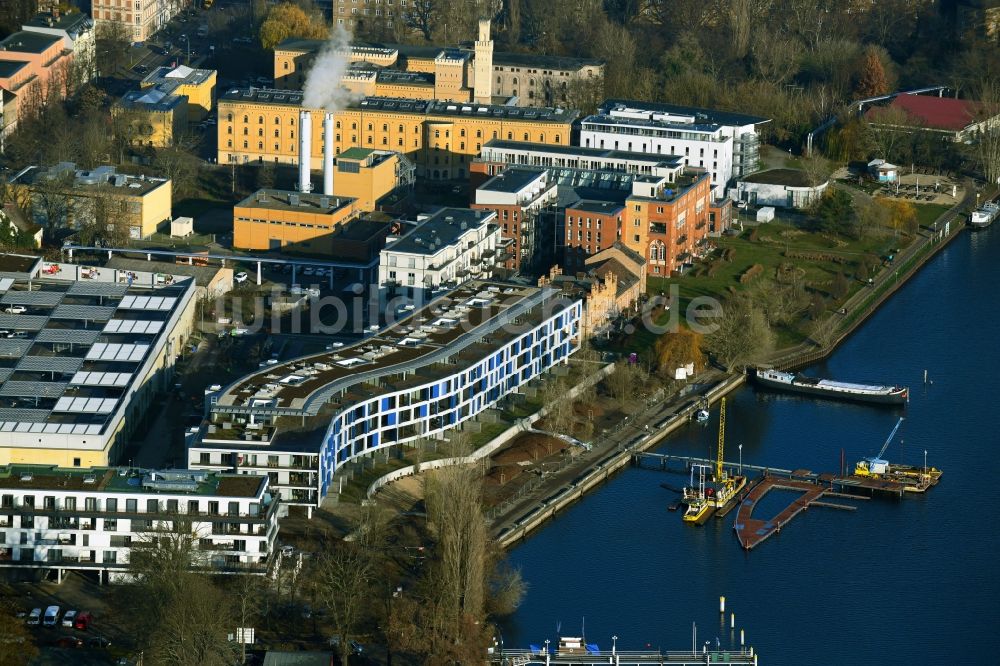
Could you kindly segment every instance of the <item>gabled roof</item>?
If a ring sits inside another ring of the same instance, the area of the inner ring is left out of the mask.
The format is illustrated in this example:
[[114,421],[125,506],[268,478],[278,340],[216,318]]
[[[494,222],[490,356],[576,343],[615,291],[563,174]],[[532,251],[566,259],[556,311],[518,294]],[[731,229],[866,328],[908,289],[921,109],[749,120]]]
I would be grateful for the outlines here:
[[974,101],[924,95],[897,95],[888,107],[873,107],[865,114],[868,118],[877,121],[880,115],[884,114],[886,108],[899,109],[906,113],[914,125],[932,129],[960,131],[974,123],[980,110],[980,104]]

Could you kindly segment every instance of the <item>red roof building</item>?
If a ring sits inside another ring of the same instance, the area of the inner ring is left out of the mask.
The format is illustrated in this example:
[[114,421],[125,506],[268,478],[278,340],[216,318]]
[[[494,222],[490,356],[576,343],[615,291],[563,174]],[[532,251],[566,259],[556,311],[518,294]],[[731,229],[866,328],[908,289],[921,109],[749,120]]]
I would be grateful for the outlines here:
[[964,140],[988,119],[983,117],[981,105],[977,102],[968,100],[922,95],[897,95],[888,107],[871,107],[866,114],[866,119],[877,124],[881,118],[885,117],[890,109],[897,109],[903,111],[909,119],[907,125],[953,135],[954,141]]

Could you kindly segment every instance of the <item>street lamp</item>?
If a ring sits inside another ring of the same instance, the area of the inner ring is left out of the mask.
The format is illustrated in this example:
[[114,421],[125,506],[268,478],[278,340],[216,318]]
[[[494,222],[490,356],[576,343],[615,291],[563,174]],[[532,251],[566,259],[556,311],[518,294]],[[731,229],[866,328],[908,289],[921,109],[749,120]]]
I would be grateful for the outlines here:
[[742,444],[738,444],[739,456],[739,475],[742,476]]
[[616,647],[617,635],[613,635],[612,637],[613,643],[612,651],[612,655],[616,655]]

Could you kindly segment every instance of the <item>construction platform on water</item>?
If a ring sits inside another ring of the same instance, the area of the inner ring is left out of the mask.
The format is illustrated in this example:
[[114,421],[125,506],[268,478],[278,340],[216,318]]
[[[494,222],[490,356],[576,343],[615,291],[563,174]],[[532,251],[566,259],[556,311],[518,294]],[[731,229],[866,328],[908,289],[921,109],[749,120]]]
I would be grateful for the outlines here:
[[681,651],[600,651],[572,653],[547,653],[542,649],[537,650],[504,650],[502,654],[492,654],[491,663],[500,666],[592,666],[612,664],[616,666],[647,666],[658,664],[677,666],[703,666],[707,664],[728,664],[738,666],[754,666],[758,663],[757,656],[752,649],[722,650],[710,650],[703,652]]
[[[868,491],[870,495],[885,493],[901,497],[908,492],[924,492],[939,482],[941,472],[932,468],[895,467],[899,470],[889,477],[818,473],[805,469],[792,470],[748,464],[726,462],[722,464],[739,476],[748,471],[760,472],[760,476],[752,480],[739,493],[736,502],[713,514],[719,518],[725,517],[734,507],[739,507],[733,528],[743,549],[750,550],[777,532],[795,517],[810,506],[847,510],[855,510],[857,506],[823,501],[830,497],[864,501],[870,498],[856,491]],[[695,466],[717,464],[716,461],[694,457],[642,452],[633,455],[633,464],[637,467],[683,474]],[[790,504],[768,520],[753,518],[753,510],[764,496],[772,489],[790,490],[800,493]],[[699,524],[708,520],[707,516]]]

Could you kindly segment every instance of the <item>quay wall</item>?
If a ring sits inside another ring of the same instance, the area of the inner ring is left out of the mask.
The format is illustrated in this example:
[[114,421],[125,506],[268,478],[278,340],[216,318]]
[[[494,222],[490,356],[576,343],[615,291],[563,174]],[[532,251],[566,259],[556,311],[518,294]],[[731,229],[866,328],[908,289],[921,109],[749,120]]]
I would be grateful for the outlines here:
[[[653,448],[688,421],[695,406],[689,407],[656,424],[648,434],[619,447],[616,452],[600,461],[567,486],[556,490],[538,505],[507,526],[494,526],[501,529],[496,539],[501,547],[506,548],[515,544],[591,490],[602,484],[615,473],[629,464],[633,454]],[[884,276],[872,293],[861,292],[855,296],[860,298],[847,313],[844,326],[828,344],[821,346],[803,346],[783,355],[774,361],[774,366],[788,369],[804,367],[827,357],[844,341],[893,294],[960,233],[964,225],[954,223],[961,203],[944,214],[939,221],[953,221],[951,232],[928,238],[901,260],[893,276]],[[747,379],[745,374],[728,376],[714,385],[703,395],[711,404],[743,385]]]

